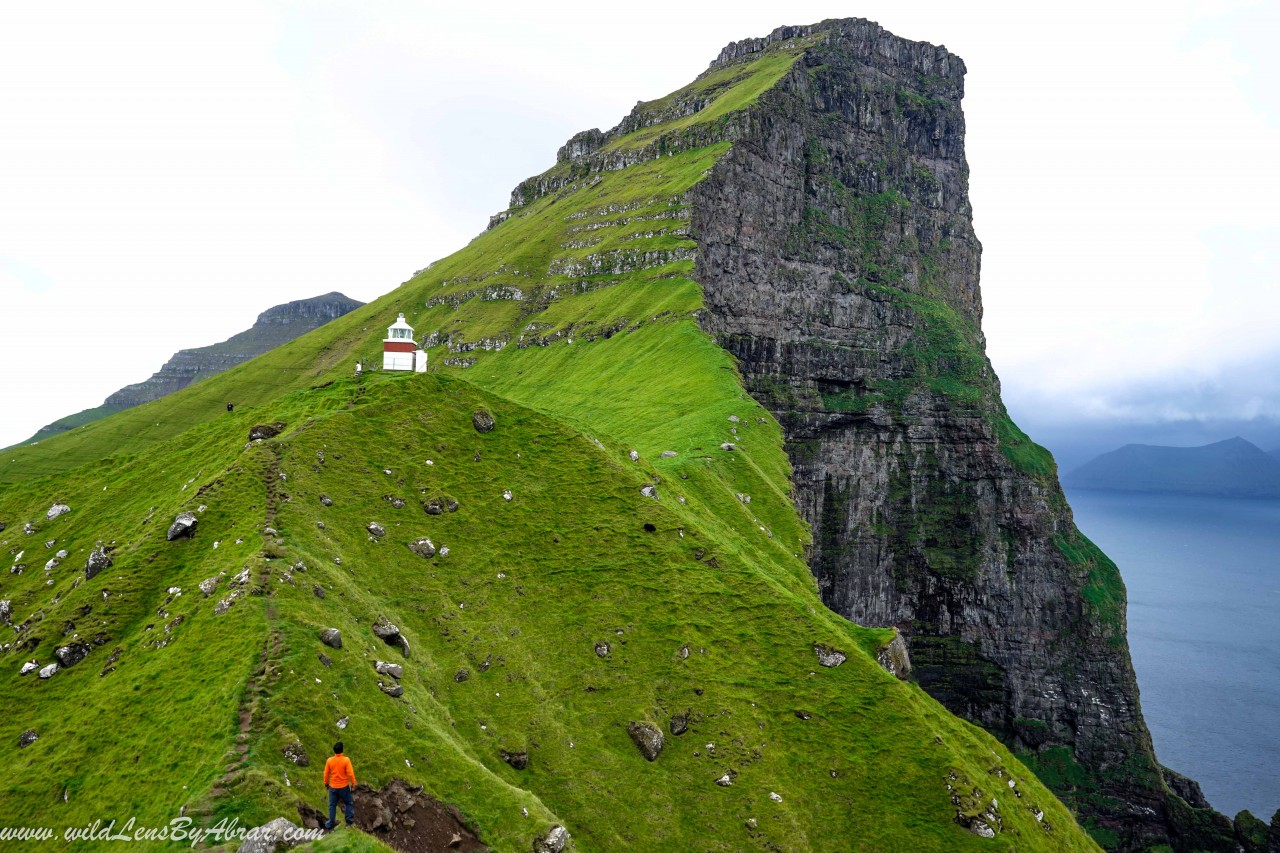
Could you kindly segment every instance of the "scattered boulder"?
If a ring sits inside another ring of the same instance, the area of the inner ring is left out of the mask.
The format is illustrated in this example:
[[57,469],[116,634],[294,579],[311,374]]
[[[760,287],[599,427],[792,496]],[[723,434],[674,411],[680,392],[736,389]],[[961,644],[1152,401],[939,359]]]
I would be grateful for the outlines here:
[[20,675],[24,676],[36,671],[40,668],[38,663],[35,659],[24,663],[20,670]]
[[732,451],[736,450],[736,444],[727,442],[721,444],[720,448],[725,451]]
[[401,665],[382,661],[375,661],[375,668],[378,673],[384,675],[389,675],[398,680],[403,677],[403,668]]
[[406,506],[406,502],[403,498],[396,496],[385,496],[384,499],[388,501],[394,509],[401,509]]
[[664,451],[660,454],[660,458],[666,459],[675,457],[679,454],[675,451],[668,450]]
[[282,750],[284,757],[296,765],[305,767],[309,765],[309,757],[303,744],[299,742],[293,742],[285,746]]
[[50,663],[38,671],[39,678],[43,679],[47,679],[53,676],[59,669],[59,664],[55,663]]
[[609,655],[610,649],[608,642],[596,642],[594,645],[594,650],[597,656],[601,658],[605,658]]
[[815,643],[813,647],[814,651],[821,666],[831,668],[837,667],[844,663],[847,659],[847,655],[839,650],[821,643]]
[[994,838],[996,834],[995,830],[984,820],[978,817],[963,819],[957,817],[957,822],[974,834],[984,838]]
[[324,589],[319,585],[313,585],[313,594],[316,598],[320,599],[324,599],[326,597],[326,593]]
[[370,522],[365,529],[375,538],[380,538],[385,535],[385,528],[377,522]]
[[727,787],[732,786],[733,782],[731,775],[727,773],[715,780],[715,784],[716,784],[722,787]]
[[400,632],[397,626],[389,621],[385,616],[380,616],[378,620],[372,625],[374,634],[387,645],[400,648],[405,658],[409,658],[410,647],[408,641]]
[[543,835],[535,839],[533,847],[534,853],[561,853],[564,849],[569,837],[567,830],[562,825],[554,825]]
[[660,729],[651,723],[631,721],[627,727],[628,733],[643,756],[649,761],[656,761],[664,746],[664,738]]
[[333,505],[333,500],[326,495],[321,495],[319,499],[320,503],[324,506],[328,507]]
[[403,694],[404,690],[403,686],[399,684],[385,685],[379,683],[380,690],[390,697],[397,698]]
[[198,588],[206,598],[213,594],[220,580],[220,574],[206,579],[198,584]]
[[894,637],[890,642],[878,649],[876,660],[887,671],[905,681],[912,669],[907,647],[901,633],[895,633]]
[[18,740],[18,744],[20,748],[24,748],[35,742],[38,738],[37,732],[33,729],[28,729],[21,733]]
[[658,497],[658,493],[656,487],[652,485],[646,485],[640,489],[640,493],[645,497],[657,499]]
[[63,667],[70,667],[82,661],[88,655],[91,650],[90,646],[86,644],[78,642],[74,642],[64,646],[57,648],[54,653]]
[[798,710],[793,711],[796,717],[801,720],[809,720],[812,716],[810,712],[803,710]]
[[345,729],[349,724],[349,716],[343,716],[335,723],[339,729]]
[[262,826],[254,828],[247,833],[244,840],[237,849],[237,853],[274,853],[282,847],[287,848],[301,844],[303,829],[285,818],[279,817]]
[[60,516],[71,511],[71,508],[67,505],[59,503],[54,503],[46,514],[46,520],[52,520]]
[[197,516],[193,513],[189,511],[185,511],[178,514],[170,526],[166,535],[168,542],[183,537],[191,538],[199,522]]
[[408,547],[410,551],[419,556],[425,558],[432,558],[436,553],[436,548],[429,538],[422,537],[409,543]]
[[278,436],[284,429],[286,425],[282,422],[276,422],[269,424],[260,424],[253,426],[249,432],[249,441],[266,440]]
[[11,618],[12,614],[11,601],[6,599],[7,600],[0,600],[0,621],[7,625],[11,625]]
[[440,515],[446,512],[452,513],[457,511],[459,502],[450,496],[446,495],[436,495],[423,502],[423,507],[425,512],[430,515]]
[[338,649],[342,649],[342,640],[340,631],[335,628],[327,628],[320,631],[319,636],[320,641],[331,648]]
[[92,551],[87,559],[85,567],[85,579],[91,579],[104,569],[109,568],[113,565],[113,560],[100,542],[96,548]]
[[322,653],[318,653],[318,658],[321,663],[327,668],[332,668],[332,659]]
[[685,734],[688,729],[688,714],[686,713],[677,714],[673,715],[670,721],[670,731],[673,736],[679,736]]
[[456,671],[454,678],[455,682],[460,683],[467,681],[470,675],[469,670],[463,668]]
[[490,432],[495,428],[496,422],[493,414],[486,409],[478,409],[473,413],[472,420],[473,426],[477,432],[484,433]]
[[529,758],[527,751],[514,751],[500,750],[501,759],[516,770],[524,770],[528,766]]
[[635,449],[631,449],[628,454],[631,461],[634,462],[638,462],[640,457],[639,458],[639,454]]

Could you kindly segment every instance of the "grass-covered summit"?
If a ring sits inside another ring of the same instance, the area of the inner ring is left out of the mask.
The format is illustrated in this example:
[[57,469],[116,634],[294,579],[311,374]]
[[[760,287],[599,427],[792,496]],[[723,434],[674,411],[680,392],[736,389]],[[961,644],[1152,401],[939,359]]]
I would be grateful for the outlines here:
[[[8,451],[0,467],[0,539],[12,563],[0,586],[14,634],[1,659],[0,708],[12,754],[4,792],[10,822],[70,825],[131,817],[151,826],[185,813],[206,826],[228,816],[252,825],[324,804],[318,770],[333,740],[344,739],[361,781],[380,791],[399,779],[452,807],[483,845],[523,851],[561,825],[573,850],[1096,850],[1066,809],[1002,745],[892,673],[894,630],[861,628],[825,609],[804,559],[812,536],[797,511],[779,423],[745,392],[735,361],[702,330],[687,196],[731,148],[755,101],[823,35],[804,34],[720,61],[689,88],[637,109],[617,130],[576,137],[549,173],[525,183],[492,229],[376,301],[238,368],[42,444]],[[352,375],[356,361],[375,364],[384,330],[400,311],[428,341],[434,373]],[[19,674],[23,661],[50,662],[76,660],[47,679]],[[168,539],[170,524],[183,511],[198,519],[193,537]],[[407,850],[404,820],[390,807],[383,833]],[[279,423],[279,434],[245,443],[253,426]],[[110,567],[84,570],[93,552],[110,557]],[[340,649],[320,641],[329,628],[341,632]]]

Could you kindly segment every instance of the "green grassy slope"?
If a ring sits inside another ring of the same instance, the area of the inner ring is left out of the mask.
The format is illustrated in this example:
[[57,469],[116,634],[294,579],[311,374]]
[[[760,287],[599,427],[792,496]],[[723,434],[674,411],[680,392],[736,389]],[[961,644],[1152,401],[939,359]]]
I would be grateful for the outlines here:
[[[201,820],[233,815],[248,823],[291,812],[295,797],[320,803],[319,767],[297,768],[282,755],[289,743],[306,744],[317,766],[329,742],[341,735],[369,784],[403,777],[459,808],[497,849],[524,849],[535,832],[556,821],[569,826],[581,849],[736,849],[774,844],[793,850],[847,849],[852,838],[872,849],[1090,849],[1067,813],[998,743],[883,671],[872,658],[887,632],[859,628],[822,609],[799,560],[762,571],[757,550],[690,522],[695,490],[611,452],[564,424],[445,377],[380,375],[287,396],[265,410],[229,416],[133,458],[86,467],[56,482],[31,481],[0,494],[0,517],[38,517],[53,492],[73,510],[20,537],[44,559],[48,538],[72,554],[46,576],[37,559],[4,583],[17,622],[39,613],[10,654],[0,708],[10,738],[33,726],[42,737],[14,755],[4,794],[13,820],[81,824],[100,817],[163,823],[185,804]],[[49,661],[69,622],[75,635],[111,637],[84,661],[46,681],[15,674],[19,659]],[[626,736],[628,721],[651,721],[665,728],[676,713],[688,713],[691,729],[648,764]],[[964,808],[978,814],[997,798],[1004,829],[993,843],[961,829],[946,785],[952,774]],[[116,540],[115,565],[88,581],[78,570],[94,541]],[[405,695],[395,700],[377,690],[374,659],[403,662]],[[369,626],[382,614],[392,619],[413,645],[407,660],[375,638]],[[178,509],[203,507],[195,539],[166,542],[164,529]],[[282,438],[245,447],[243,436],[254,415],[290,425]],[[816,641],[842,649],[850,660],[834,670],[816,665]],[[451,550],[427,561],[405,547],[419,535]],[[430,517],[420,504],[440,494],[458,501],[458,511]],[[236,756],[238,709],[250,711],[246,761]],[[498,428],[480,435],[469,422],[478,407],[494,412]],[[246,567],[250,576],[226,613],[213,612]],[[344,648],[329,651],[316,638],[324,626],[343,631]],[[514,771],[498,753],[528,750],[530,767]],[[208,599],[197,584],[226,572]],[[388,531],[376,540],[364,528],[371,520]],[[657,478],[657,501],[639,493]],[[732,788],[713,784],[732,770]]]
[[[202,821],[231,814],[251,822],[290,812],[297,797],[320,805],[319,765],[343,715],[352,721],[343,734],[366,782],[403,778],[456,805],[496,849],[523,849],[549,823],[564,822],[580,849],[1094,850],[1068,813],[1003,747],[873,662],[889,631],[861,629],[824,610],[802,557],[809,537],[789,497],[789,471],[777,423],[745,393],[731,359],[696,328],[699,301],[681,197],[728,148],[724,142],[594,175],[519,208],[511,218],[379,300],[232,371],[47,442],[6,452],[0,464],[0,541],[27,569],[0,577],[0,599],[12,600],[15,624],[39,614],[4,655],[0,708],[10,739],[35,726],[41,739],[18,753],[4,786],[16,819],[171,818],[183,803]],[[436,341],[430,352],[439,374],[349,376],[357,358],[369,363],[397,310]],[[733,90],[780,74],[795,53],[783,47],[725,74],[704,118],[716,122],[754,95]],[[399,700],[378,691],[373,659],[401,661],[369,629],[380,614],[397,623],[412,645]],[[47,681],[16,675],[21,659],[49,660],[64,631],[105,640],[85,661]],[[691,729],[648,764],[627,738],[628,721],[668,724],[673,714],[689,713]],[[76,576],[96,540],[116,541],[116,566],[88,581]],[[204,506],[196,539],[167,543],[163,531],[176,511]],[[995,798],[1003,826],[994,840],[979,839],[956,821],[988,810]],[[250,425],[279,419],[289,426],[281,438],[245,447]],[[817,666],[813,643],[839,647],[850,659],[835,670]],[[458,500],[458,512],[429,517],[420,502],[441,494]],[[421,535],[451,551],[426,561],[405,546]],[[295,768],[281,750],[297,739],[311,752],[313,767]],[[495,432],[477,434],[469,418],[481,406],[497,415]],[[343,630],[344,649],[324,650],[315,634],[327,625]],[[519,772],[501,761],[499,750],[528,750],[530,767]],[[245,568],[250,574],[225,614],[212,612]],[[72,554],[46,578],[42,563],[59,547]],[[54,521],[39,520],[56,499],[74,508]],[[126,797],[95,782],[107,777],[131,788]],[[84,736],[86,708],[106,725]],[[196,584],[225,572],[209,599]],[[388,532],[373,540],[364,527],[373,520]],[[98,675],[117,646],[116,671]],[[713,783],[733,770],[731,788]]]

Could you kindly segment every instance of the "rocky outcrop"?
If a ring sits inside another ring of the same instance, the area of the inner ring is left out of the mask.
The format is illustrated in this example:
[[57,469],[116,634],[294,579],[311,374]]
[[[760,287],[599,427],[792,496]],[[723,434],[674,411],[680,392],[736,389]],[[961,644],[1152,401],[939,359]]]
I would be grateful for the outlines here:
[[277,305],[261,313],[252,327],[218,344],[194,349],[182,350],[174,354],[157,373],[144,382],[128,386],[109,396],[103,405],[117,409],[130,408],[177,391],[194,381],[205,378],[227,370],[292,340],[363,305],[335,291],[324,295]]
[[216,375],[290,341],[363,305],[336,291],[324,295],[277,305],[261,313],[252,327],[218,344],[176,352],[150,379],[123,388],[110,395],[101,406],[78,413],[43,427],[25,443],[47,439],[65,431],[162,397],[180,390],[195,381]]
[[[978,278],[981,248],[973,230],[964,151],[963,62],[943,48],[898,38],[868,20],[846,20],[784,30],[728,47],[712,68],[746,59],[781,42],[810,38],[795,65],[743,115],[728,122],[734,146],[686,197],[698,247],[695,277],[705,289],[701,326],[737,358],[747,387],[783,425],[799,507],[815,533],[809,561],[828,606],[860,624],[899,627],[904,644],[884,661],[899,667],[909,649],[913,675],[935,698],[998,736],[1029,761],[1066,761],[1090,781],[1080,789],[1059,792],[1087,823],[1114,832],[1125,849],[1166,842],[1181,850],[1192,846],[1158,767],[1141,713],[1125,636],[1125,590],[1114,565],[1078,532],[1057,481],[1054,461],[1007,419],[984,347]],[[1193,844],[1221,850],[1220,839],[1199,837]]]

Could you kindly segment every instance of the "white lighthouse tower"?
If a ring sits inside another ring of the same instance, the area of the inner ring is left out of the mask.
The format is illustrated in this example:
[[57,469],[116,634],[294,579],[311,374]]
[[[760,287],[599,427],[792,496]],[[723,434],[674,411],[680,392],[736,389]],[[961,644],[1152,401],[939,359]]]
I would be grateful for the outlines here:
[[389,326],[387,336],[384,343],[383,371],[404,371],[425,372],[427,363],[426,353],[418,347],[414,340],[414,329],[405,322],[405,315],[400,312],[396,322]]

